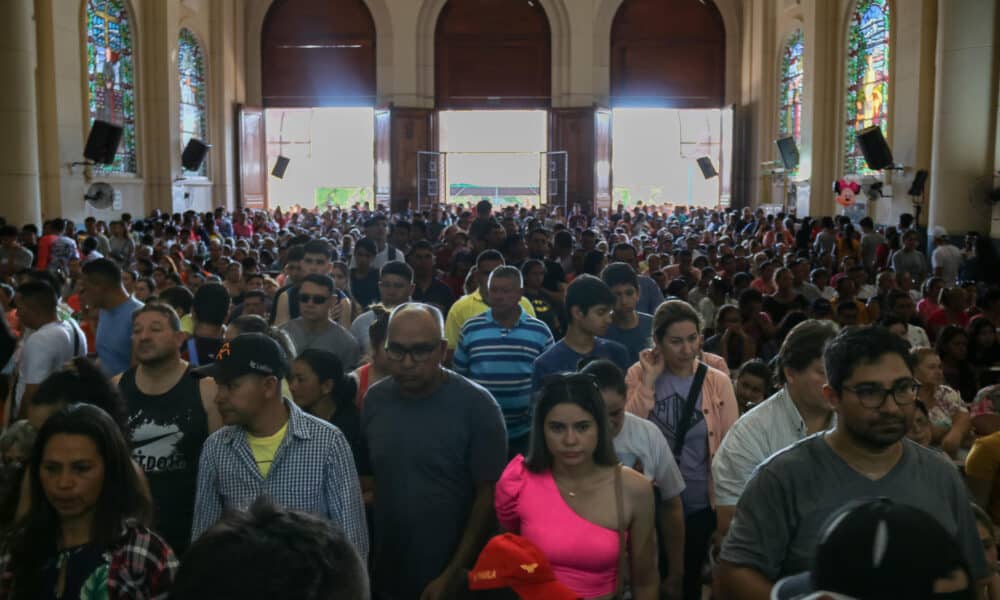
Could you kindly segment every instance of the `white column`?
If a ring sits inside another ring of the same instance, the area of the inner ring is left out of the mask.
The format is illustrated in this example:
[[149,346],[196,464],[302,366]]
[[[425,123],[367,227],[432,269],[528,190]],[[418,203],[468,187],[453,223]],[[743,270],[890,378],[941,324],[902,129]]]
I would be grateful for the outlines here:
[[938,21],[933,139],[930,178],[930,196],[928,210],[928,227],[942,226],[952,235],[959,235],[969,230],[987,233],[991,209],[983,199],[970,197],[973,190],[991,182],[992,156],[996,124],[993,120],[997,98],[992,86],[995,71],[994,52],[997,0],[948,0],[938,3]]
[[4,197],[2,214],[8,222],[17,225],[32,223],[40,224],[41,214],[39,183],[35,71],[36,66],[35,27],[33,20],[33,3],[26,0],[0,1],[0,80],[5,82],[4,91],[0,96],[0,131],[4,131],[0,151],[0,187]]

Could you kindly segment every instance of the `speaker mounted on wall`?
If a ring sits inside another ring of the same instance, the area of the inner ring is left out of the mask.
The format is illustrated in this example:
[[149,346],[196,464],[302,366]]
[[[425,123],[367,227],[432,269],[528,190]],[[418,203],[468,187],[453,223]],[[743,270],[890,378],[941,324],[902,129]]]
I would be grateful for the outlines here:
[[697,159],[698,165],[705,179],[709,179],[716,176],[718,174],[710,157],[705,156]]
[[211,146],[195,138],[191,138],[183,150],[181,158],[183,169],[190,172],[195,172],[199,170],[206,156],[207,152]]
[[916,172],[912,183],[909,189],[908,196],[919,197],[923,195],[928,175],[928,171],[923,169]]
[[101,120],[95,120],[88,135],[84,151],[84,158],[99,164],[113,164],[123,132],[123,127]]
[[776,139],[776,143],[780,156],[784,170],[792,170],[798,167],[800,158],[795,139],[790,136]]
[[875,125],[856,132],[856,141],[870,170],[881,170],[893,167],[894,162],[891,150],[884,137],[880,126]]
[[275,164],[271,172],[271,175],[278,179],[282,179],[291,160],[287,157],[279,155],[276,160]]

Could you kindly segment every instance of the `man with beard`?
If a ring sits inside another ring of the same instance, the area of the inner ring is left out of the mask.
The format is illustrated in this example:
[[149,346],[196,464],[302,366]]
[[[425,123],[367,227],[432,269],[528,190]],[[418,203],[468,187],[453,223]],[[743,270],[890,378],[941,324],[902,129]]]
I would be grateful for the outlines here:
[[190,538],[197,478],[197,468],[202,446],[209,434],[221,426],[221,419],[214,403],[216,390],[214,381],[208,378],[198,381],[189,375],[189,364],[181,358],[179,349],[184,337],[177,314],[167,305],[153,303],[134,312],[132,319],[132,352],[138,366],[130,368],[115,379],[129,412],[128,418],[133,457],[146,474],[155,507],[156,529],[179,555],[187,546]]
[[840,507],[853,500],[875,496],[919,508],[938,519],[943,527],[957,540],[974,578],[983,581],[989,574],[966,489],[956,469],[931,451],[905,438],[907,420],[915,408],[919,385],[912,374],[906,342],[882,327],[846,328],[832,340],[823,353],[828,382],[823,391],[836,413],[837,423],[833,429],[815,434],[775,454],[761,465],[741,495],[731,528],[723,545],[716,577],[716,596],[738,600],[769,598],[775,580],[810,568],[824,522]]

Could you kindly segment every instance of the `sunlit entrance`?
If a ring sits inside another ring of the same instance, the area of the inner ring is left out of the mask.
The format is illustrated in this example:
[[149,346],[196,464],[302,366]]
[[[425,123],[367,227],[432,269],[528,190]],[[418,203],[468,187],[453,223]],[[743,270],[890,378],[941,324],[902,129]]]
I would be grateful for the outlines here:
[[[612,142],[613,204],[630,207],[640,204],[716,207],[729,205],[732,144],[732,113],[730,109],[617,108],[612,111]],[[711,163],[707,179],[698,161],[707,157]],[[711,177],[711,168],[718,174]]]
[[441,152],[443,189],[440,198],[447,203],[474,204],[482,199],[490,200],[494,205],[538,206],[545,194],[546,187],[544,154],[547,148],[547,112],[543,110],[450,110],[439,112],[439,148]]
[[268,176],[268,194],[270,206],[286,208],[296,205],[309,208],[330,206],[349,207],[359,204],[370,206],[373,200],[374,170],[374,109],[365,107],[338,108],[291,108],[269,109],[265,111],[267,146],[267,164],[270,171],[277,163],[280,156],[288,159],[287,167],[280,178],[273,175]]

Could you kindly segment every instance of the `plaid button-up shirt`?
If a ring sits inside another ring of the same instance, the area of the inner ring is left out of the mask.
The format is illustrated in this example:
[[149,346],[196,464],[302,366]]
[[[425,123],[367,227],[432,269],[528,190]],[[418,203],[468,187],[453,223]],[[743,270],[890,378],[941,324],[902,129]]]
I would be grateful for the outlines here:
[[226,426],[211,435],[205,443],[200,458],[192,536],[194,540],[220,519],[225,510],[247,510],[259,496],[264,495],[282,507],[311,513],[328,519],[341,528],[352,542],[363,560],[367,560],[369,545],[365,513],[358,476],[350,447],[343,433],[333,425],[305,413],[292,402],[285,401],[289,414],[288,430],[275,455],[267,477],[261,475],[247,440],[247,432],[239,426]]

